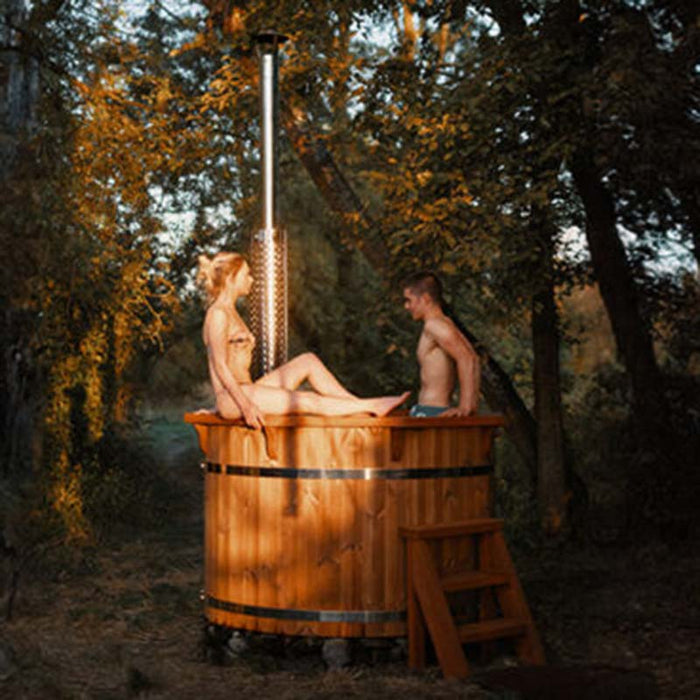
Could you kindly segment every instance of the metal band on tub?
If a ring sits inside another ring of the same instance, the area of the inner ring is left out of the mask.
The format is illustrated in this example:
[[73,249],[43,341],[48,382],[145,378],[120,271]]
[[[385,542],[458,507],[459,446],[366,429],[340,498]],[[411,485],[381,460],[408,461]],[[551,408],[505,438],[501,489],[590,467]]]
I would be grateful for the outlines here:
[[360,480],[386,479],[391,480],[414,479],[453,478],[488,475],[493,473],[493,465],[488,464],[468,466],[450,467],[405,469],[361,468],[348,469],[338,468],[300,468],[229,465],[224,466],[218,463],[206,462],[206,471],[210,473],[252,477],[270,478],[339,480],[343,479]]
[[392,611],[352,610],[345,611],[330,610],[286,609],[249,605],[220,600],[211,596],[206,596],[206,602],[207,606],[226,612],[256,617],[315,622],[337,622],[370,624],[375,623],[401,622],[406,620],[406,610]]

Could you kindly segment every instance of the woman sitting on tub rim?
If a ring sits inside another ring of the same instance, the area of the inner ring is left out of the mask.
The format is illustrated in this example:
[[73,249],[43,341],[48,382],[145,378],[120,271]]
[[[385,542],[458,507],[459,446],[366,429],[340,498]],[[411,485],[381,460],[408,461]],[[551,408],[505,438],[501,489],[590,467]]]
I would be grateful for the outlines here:
[[[259,429],[264,423],[264,414],[281,415],[296,413],[308,413],[327,416],[336,416],[368,413],[383,417],[409,397],[410,391],[398,396],[360,398],[347,391],[314,353],[304,353],[253,382],[250,373],[250,367],[255,338],[243,321],[236,308],[237,301],[250,292],[253,280],[249,267],[243,256],[233,252],[219,252],[211,258],[200,255],[197,280],[207,293],[208,305],[203,328],[203,340],[207,349],[209,374],[216,399],[216,410],[223,417],[229,419],[242,418],[249,427]],[[315,391],[299,391],[298,387],[307,380]]]

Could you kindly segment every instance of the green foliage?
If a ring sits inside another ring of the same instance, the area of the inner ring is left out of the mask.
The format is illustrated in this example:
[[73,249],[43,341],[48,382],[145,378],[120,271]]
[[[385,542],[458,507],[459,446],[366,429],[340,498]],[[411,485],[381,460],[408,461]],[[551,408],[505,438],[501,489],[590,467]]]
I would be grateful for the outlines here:
[[495,484],[495,515],[505,520],[508,542],[518,550],[525,552],[534,551],[541,547],[543,538],[538,506],[534,494],[529,485],[530,476],[511,442],[500,438],[495,444],[494,456],[496,467]]
[[[5,418],[21,403],[33,415],[16,426],[33,425],[41,435],[22,462],[45,463],[43,495],[74,537],[108,532],[110,519],[125,517],[138,494],[156,493],[157,479],[114,426],[126,420],[136,392],[172,401],[192,392],[207,376],[200,336],[201,312],[191,290],[196,254],[224,247],[246,251],[248,237],[258,226],[259,194],[257,61],[250,43],[255,32],[271,25],[289,34],[280,76],[284,108],[309,123],[367,206],[372,226],[331,215],[289,142],[283,139],[280,164],[281,206],[290,237],[291,353],[315,350],[352,390],[367,395],[415,386],[415,328],[401,311],[399,279],[418,268],[432,267],[443,276],[452,305],[501,360],[527,402],[531,402],[530,305],[552,263],[559,302],[590,278],[590,270],[556,254],[565,228],[585,224],[581,203],[571,176],[571,160],[578,149],[590,152],[614,198],[619,224],[634,235],[640,294],[665,367],[676,377],[678,423],[684,431],[683,409],[693,404],[683,380],[698,372],[697,280],[677,280],[677,268],[660,274],[652,267],[669,238],[687,244],[693,236],[692,179],[698,145],[687,41],[692,25],[681,5],[615,3],[570,17],[560,3],[529,6],[487,2],[502,31],[496,32],[481,9],[461,3],[320,2],[187,3],[171,12],[158,3],[148,4],[126,32],[116,3],[103,1],[96,16],[89,2],[33,3],[25,29],[38,53],[42,94],[36,128],[21,144],[24,156],[3,186],[0,243],[6,256],[0,287],[0,300],[9,310],[3,321],[3,357],[20,357],[2,376],[19,375],[2,407]],[[611,464],[623,483],[637,456],[629,424],[629,398],[617,368],[586,365],[565,374],[570,435],[576,464],[592,485],[606,479],[597,465]],[[506,507],[526,524],[533,506],[514,476]],[[380,250],[381,265],[372,268],[363,252]],[[369,30],[383,21],[381,41]]]
[[[38,108],[41,119],[31,139],[23,144],[25,158],[14,167],[2,197],[7,218],[1,232],[3,248],[11,252],[2,282],[1,295],[8,303],[6,343],[18,346],[30,358],[34,396],[42,396],[34,423],[44,422],[43,460],[46,470],[43,482],[50,502],[63,519],[66,532],[72,538],[83,538],[91,529],[84,512],[84,477],[90,461],[97,458],[98,444],[111,424],[123,420],[130,393],[123,376],[138,349],[157,342],[178,302],[166,278],[158,238],[164,227],[154,212],[153,192],[148,188],[152,174],[172,167],[171,135],[153,93],[143,93],[140,100],[132,98],[129,90],[141,81],[127,70],[130,48],[120,43],[106,51],[104,40],[116,34],[116,9],[110,5],[97,26],[81,7],[54,8],[57,23],[48,22],[39,5],[26,19],[26,29],[46,52],[38,77],[44,91]],[[78,24],[66,35],[60,22],[69,18]],[[31,324],[16,323],[25,312],[30,312]]]
[[179,495],[174,484],[167,479],[162,454],[156,451],[138,427],[125,428],[115,428],[106,433],[99,442],[92,460],[86,464],[81,484],[83,505],[86,520],[91,524],[95,536],[102,539],[120,537],[127,533],[146,528],[150,529],[162,525],[172,513],[172,505]]

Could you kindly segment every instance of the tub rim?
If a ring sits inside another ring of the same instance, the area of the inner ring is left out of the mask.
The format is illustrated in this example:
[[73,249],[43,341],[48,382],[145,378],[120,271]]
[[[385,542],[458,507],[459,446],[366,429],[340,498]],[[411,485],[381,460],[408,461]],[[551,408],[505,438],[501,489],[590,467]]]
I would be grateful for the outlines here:
[[[501,427],[506,423],[502,414],[487,414],[464,417],[411,417],[406,414],[394,414],[383,417],[376,417],[365,415],[343,416],[334,416],[330,417],[306,414],[292,414],[288,415],[264,415],[265,427],[278,428],[315,427],[322,428],[402,428],[407,429],[440,428],[491,427]],[[184,413],[184,422],[196,426],[212,425],[217,426],[246,427],[242,419],[224,419],[213,411],[196,411]]]

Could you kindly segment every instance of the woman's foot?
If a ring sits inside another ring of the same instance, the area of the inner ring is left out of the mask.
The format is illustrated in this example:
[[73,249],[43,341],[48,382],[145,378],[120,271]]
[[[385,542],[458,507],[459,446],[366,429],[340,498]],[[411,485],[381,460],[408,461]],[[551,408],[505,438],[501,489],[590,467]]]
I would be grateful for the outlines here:
[[402,403],[410,396],[410,392],[408,391],[398,396],[389,396],[376,398],[367,400],[371,406],[369,410],[373,414],[379,417],[385,416]]

